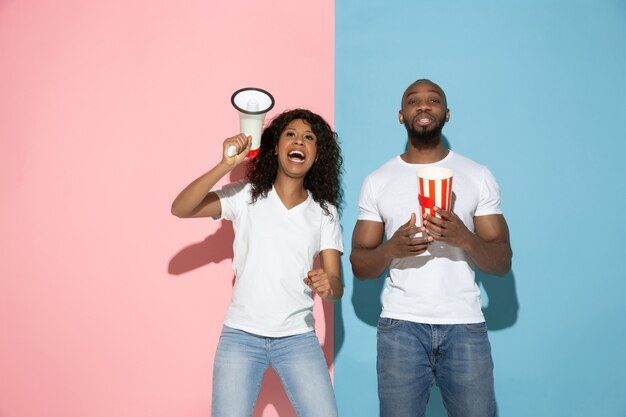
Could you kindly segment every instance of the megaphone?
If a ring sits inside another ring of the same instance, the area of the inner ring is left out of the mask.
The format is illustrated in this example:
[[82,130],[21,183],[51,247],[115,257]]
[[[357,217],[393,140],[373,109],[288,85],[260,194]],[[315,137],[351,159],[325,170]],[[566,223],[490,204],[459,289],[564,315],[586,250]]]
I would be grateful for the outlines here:
[[[275,103],[273,96],[268,92],[259,88],[250,87],[240,89],[234,92],[231,98],[232,105],[239,111],[240,127],[240,131],[248,136],[252,136],[252,145],[247,157],[252,158],[256,157],[259,153],[264,120],[266,115],[273,107]],[[236,147],[230,146],[227,151],[227,156],[234,156],[236,153]]]

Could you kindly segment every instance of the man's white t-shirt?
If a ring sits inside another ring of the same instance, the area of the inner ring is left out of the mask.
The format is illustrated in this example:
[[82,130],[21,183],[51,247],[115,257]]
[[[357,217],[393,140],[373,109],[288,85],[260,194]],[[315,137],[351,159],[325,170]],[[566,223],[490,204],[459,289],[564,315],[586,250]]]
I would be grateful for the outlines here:
[[[383,310],[380,316],[420,323],[443,324],[479,323],[484,321],[480,291],[475,281],[475,274],[469,259],[461,249],[434,240],[426,252],[416,256],[393,260],[390,265],[382,297]],[[416,170],[428,166],[441,166],[453,169],[452,210],[464,223],[470,231],[474,231],[473,217],[501,213],[499,188],[491,172],[485,167],[451,151],[443,160],[432,164],[409,164],[397,156],[366,177],[362,186],[359,201],[360,212],[358,220],[384,222],[386,239],[392,237],[397,229],[409,221],[411,213],[415,213],[418,219],[417,224],[421,224]]]
[[227,185],[216,192],[221,202],[221,219],[232,220],[235,232],[233,266],[236,278],[232,296],[224,321],[225,325],[261,336],[280,337],[304,333],[314,329],[312,290],[303,281],[313,266],[314,259],[322,250],[331,249],[343,252],[342,240],[337,209],[328,203],[331,216],[325,214],[320,205],[314,201],[310,193],[304,202],[290,209],[285,207],[273,188],[268,193],[267,198],[259,198],[255,203],[251,203],[251,184],[241,181]]

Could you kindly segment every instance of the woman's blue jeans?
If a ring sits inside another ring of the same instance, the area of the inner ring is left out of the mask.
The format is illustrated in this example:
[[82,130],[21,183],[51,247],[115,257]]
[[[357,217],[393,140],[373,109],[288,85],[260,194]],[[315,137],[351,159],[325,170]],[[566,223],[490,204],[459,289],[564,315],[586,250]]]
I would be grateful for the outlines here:
[[377,332],[377,359],[378,389],[381,417],[424,417],[431,388],[436,383],[439,388],[449,417],[493,417],[495,413],[495,402],[493,372],[493,364],[486,324],[431,325],[380,317]]
[[271,367],[275,370],[298,417],[337,417],[337,410],[334,394],[326,362],[317,337],[313,331],[293,336],[275,338],[259,336],[224,326],[222,332],[215,356],[213,374],[212,417],[251,417],[259,393],[263,377],[267,369]]

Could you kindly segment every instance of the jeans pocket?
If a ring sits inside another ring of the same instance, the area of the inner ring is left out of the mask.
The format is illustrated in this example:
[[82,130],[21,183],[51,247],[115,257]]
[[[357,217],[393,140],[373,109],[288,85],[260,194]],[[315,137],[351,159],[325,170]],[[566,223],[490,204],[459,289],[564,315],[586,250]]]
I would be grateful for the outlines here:
[[469,331],[475,333],[485,333],[489,330],[488,329],[485,321],[481,323],[464,324],[464,327]]
[[402,323],[402,321],[400,320],[389,318],[384,317],[380,317],[378,321],[377,328],[379,330],[390,330],[399,327]]

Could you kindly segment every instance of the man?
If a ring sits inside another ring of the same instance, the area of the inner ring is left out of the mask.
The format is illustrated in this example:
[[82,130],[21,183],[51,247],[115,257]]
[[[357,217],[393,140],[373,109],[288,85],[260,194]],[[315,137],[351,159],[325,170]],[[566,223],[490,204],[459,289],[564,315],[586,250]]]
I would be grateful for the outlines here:
[[[388,270],[382,297],[383,309],[378,323],[377,370],[381,417],[423,417],[433,383],[439,386],[449,417],[494,417],[495,405],[491,351],[481,306],[480,291],[475,282],[474,266],[489,274],[504,275],[509,271],[512,257],[508,228],[500,207],[499,188],[493,176],[487,168],[449,150],[442,145],[441,132],[450,115],[444,91],[430,80],[417,80],[407,88],[402,97],[399,121],[404,124],[408,134],[407,151],[388,162],[365,179],[359,199],[360,213],[353,234],[350,260],[354,275],[361,279],[377,278]],[[426,166],[441,166],[454,170],[452,206],[449,213],[435,206],[435,210],[441,218],[427,215],[419,219],[415,213],[419,211],[416,169]]]

